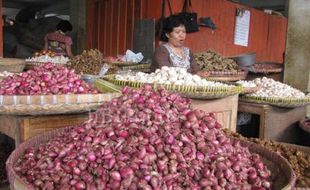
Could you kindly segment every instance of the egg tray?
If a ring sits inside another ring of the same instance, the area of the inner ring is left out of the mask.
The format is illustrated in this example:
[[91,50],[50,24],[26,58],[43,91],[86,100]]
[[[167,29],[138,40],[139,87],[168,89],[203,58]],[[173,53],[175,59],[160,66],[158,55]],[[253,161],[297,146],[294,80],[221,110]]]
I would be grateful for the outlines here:
[[130,81],[118,80],[113,76],[105,76],[104,80],[107,80],[112,83],[119,86],[127,86],[135,88],[140,88],[146,84],[152,85],[154,89],[155,88],[163,88],[171,92],[175,92],[189,98],[200,99],[213,99],[225,97],[230,96],[236,94],[238,94],[243,91],[243,87],[239,86],[225,87],[220,87],[200,86],[180,85],[166,84],[150,83],[136,82]]
[[310,96],[308,95],[304,98],[285,98],[267,97],[257,97],[249,95],[243,95],[245,96],[241,96],[240,99],[242,101],[254,103],[263,104],[268,104],[274,106],[286,108],[293,108],[305,106],[310,104]]

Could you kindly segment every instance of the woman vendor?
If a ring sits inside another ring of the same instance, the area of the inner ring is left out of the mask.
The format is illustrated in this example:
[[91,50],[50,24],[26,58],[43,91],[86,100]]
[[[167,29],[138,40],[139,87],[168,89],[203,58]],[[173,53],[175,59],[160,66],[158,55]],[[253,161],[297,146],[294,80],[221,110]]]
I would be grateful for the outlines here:
[[70,58],[74,57],[73,56],[71,49],[72,41],[71,37],[66,34],[67,33],[71,31],[72,31],[72,26],[70,22],[65,20],[61,20],[57,26],[57,31],[56,31],[52,33],[48,33],[44,38],[45,42],[44,50],[51,50],[51,51],[56,53],[56,55],[61,55],[66,56]]
[[189,48],[184,46],[185,41],[186,37],[186,31],[184,23],[180,17],[176,15],[171,15],[164,20],[162,35],[160,40],[165,42],[158,47],[155,51],[152,62],[151,70],[153,71],[164,66],[179,67],[186,68],[188,72],[192,73],[196,73],[199,71],[199,67],[195,60],[192,52]]

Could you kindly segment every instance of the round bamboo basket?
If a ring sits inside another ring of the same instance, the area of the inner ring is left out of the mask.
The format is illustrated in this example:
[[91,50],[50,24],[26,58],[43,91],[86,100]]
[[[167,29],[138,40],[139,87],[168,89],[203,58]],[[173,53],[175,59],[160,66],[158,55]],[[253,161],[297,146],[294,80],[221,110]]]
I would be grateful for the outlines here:
[[18,73],[23,71],[25,67],[25,61],[24,59],[10,58],[0,58],[0,72],[6,71],[14,73]]
[[239,94],[243,89],[244,88],[240,86],[222,87],[198,86],[183,85],[165,84],[152,83],[148,83],[129,81],[119,80],[115,79],[113,75],[109,75],[111,76],[105,76],[104,79],[107,80],[112,83],[119,86],[127,86],[135,88],[140,88],[144,85],[147,84],[152,85],[155,89],[159,88],[163,88],[168,91],[178,93],[185,97],[196,99],[212,99],[221,98],[229,96],[236,94]]
[[[292,190],[295,183],[296,177],[292,169],[286,159],[275,153],[265,148],[254,143],[242,140],[239,140],[243,146],[247,146],[249,148],[250,152],[259,154],[262,158],[262,160],[266,165],[271,172],[272,182],[273,180],[273,186],[272,190]],[[6,163],[7,174],[9,179],[10,185],[10,190],[34,190],[34,188],[21,179],[16,173],[13,168],[14,165],[19,158],[24,154],[24,150],[30,147],[37,148],[40,144],[45,143],[49,140],[61,133],[69,131],[73,126],[63,128],[54,130],[34,137],[26,141],[18,146],[12,153],[8,159]],[[231,140],[236,140],[235,138]]]

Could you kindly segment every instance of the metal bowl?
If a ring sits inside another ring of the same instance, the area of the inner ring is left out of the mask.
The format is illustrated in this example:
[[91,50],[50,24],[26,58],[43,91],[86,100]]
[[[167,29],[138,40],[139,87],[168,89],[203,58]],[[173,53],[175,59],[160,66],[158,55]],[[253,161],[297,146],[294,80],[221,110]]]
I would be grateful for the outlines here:
[[242,54],[230,57],[228,58],[235,60],[238,65],[242,68],[243,67],[251,67],[256,61],[256,53],[253,52],[251,53]]

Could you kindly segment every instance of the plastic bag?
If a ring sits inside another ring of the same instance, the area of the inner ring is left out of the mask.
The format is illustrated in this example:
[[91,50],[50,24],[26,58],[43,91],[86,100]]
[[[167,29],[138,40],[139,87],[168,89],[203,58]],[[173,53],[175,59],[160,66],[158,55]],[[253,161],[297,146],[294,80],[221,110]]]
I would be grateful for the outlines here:
[[140,52],[136,54],[130,50],[127,50],[125,55],[122,60],[123,61],[127,62],[131,62],[138,63],[142,61],[144,57],[141,52]]

